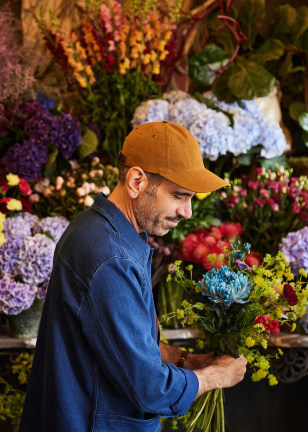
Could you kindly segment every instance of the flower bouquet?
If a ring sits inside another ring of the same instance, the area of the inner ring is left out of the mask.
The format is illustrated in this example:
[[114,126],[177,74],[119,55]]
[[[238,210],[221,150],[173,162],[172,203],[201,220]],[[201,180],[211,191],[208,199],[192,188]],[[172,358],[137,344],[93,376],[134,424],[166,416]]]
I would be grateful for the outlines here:
[[[250,245],[246,244],[242,247],[232,244],[228,257],[228,265],[212,269],[203,275],[197,283],[193,278],[193,264],[183,268],[181,260],[174,263],[168,278],[184,287],[187,297],[175,314],[182,322],[183,326],[188,325],[201,329],[203,334],[198,343],[198,348],[213,351],[216,357],[226,354],[237,357],[241,354],[245,356],[253,372],[251,377],[254,382],[266,378],[271,386],[277,383],[276,377],[269,372],[271,356],[267,351],[268,341],[270,333],[278,333],[283,324],[290,326],[291,331],[295,329],[296,325],[295,321],[304,314],[308,296],[308,286],[303,286],[302,276],[307,277],[305,270],[300,270],[301,275],[296,281],[283,253],[279,252],[276,256],[266,255],[262,265],[250,267],[244,262],[245,256],[249,253]],[[195,427],[202,431],[224,432],[223,389],[216,389],[199,398],[193,405],[185,417],[181,419],[185,425],[185,432],[193,432]],[[169,320],[174,315],[170,314],[164,318]],[[276,356],[283,354],[279,348]]]

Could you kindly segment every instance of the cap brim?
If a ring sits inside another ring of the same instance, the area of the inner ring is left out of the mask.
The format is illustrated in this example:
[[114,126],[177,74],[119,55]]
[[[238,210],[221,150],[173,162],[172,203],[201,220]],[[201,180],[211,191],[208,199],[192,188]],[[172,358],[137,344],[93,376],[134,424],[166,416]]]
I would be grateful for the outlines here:
[[204,168],[205,169],[190,172],[180,173],[159,173],[160,175],[185,189],[189,190],[196,193],[206,193],[214,191],[223,187],[230,187],[230,184],[213,173],[208,170]]

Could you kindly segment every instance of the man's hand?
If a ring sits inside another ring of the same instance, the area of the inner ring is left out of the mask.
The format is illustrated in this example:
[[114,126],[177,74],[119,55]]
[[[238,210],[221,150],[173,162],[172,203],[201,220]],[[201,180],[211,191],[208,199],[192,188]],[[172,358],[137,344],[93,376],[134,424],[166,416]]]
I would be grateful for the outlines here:
[[197,399],[199,397],[208,391],[215,389],[222,388],[231,387],[235,385],[243,379],[245,374],[246,370],[247,361],[243,355],[238,358],[234,358],[228,355],[224,355],[215,359],[212,364],[207,367],[203,369],[198,370],[194,370],[194,371],[198,378],[199,382],[199,390],[197,395]]

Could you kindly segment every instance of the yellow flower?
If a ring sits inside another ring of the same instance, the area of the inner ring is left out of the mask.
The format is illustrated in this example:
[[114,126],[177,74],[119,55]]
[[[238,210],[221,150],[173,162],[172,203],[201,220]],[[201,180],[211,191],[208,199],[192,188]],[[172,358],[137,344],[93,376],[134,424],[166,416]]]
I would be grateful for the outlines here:
[[301,268],[299,271],[300,275],[301,275],[306,278],[307,278],[307,271],[306,273],[305,269]]
[[164,40],[160,40],[158,43],[157,49],[160,51],[164,51],[165,50],[165,46],[166,42]]
[[22,210],[22,205],[21,201],[20,201],[16,199],[12,198],[7,204],[6,206],[8,210],[13,211],[18,211]]
[[6,219],[6,215],[4,213],[0,212],[0,222],[2,225],[5,219]]
[[209,196],[211,193],[212,192],[207,192],[209,193],[196,193],[195,195],[197,199],[202,200]]
[[262,357],[261,358],[259,362],[259,367],[263,370],[268,370],[270,366],[269,362],[266,358]]
[[184,318],[184,310],[181,309],[177,309],[176,313],[177,319],[181,319]]
[[85,88],[87,88],[87,83],[86,79],[79,74],[75,73],[74,74],[74,75],[76,79],[80,86],[80,87]]
[[0,248],[5,242],[6,244],[6,239],[4,233],[0,233]]
[[150,55],[152,64],[153,63],[156,61],[157,57],[157,53],[153,50],[151,50]]
[[145,66],[146,65],[150,63],[150,54],[146,53],[148,54],[143,54],[142,57],[142,62]]
[[270,374],[268,376],[269,385],[271,386],[276,385],[278,384],[278,380],[277,379],[274,375]]
[[10,186],[14,186],[18,185],[20,181],[19,176],[11,173],[10,173],[6,175],[6,179],[7,179],[9,187]]
[[161,61],[165,60],[167,56],[169,53],[170,52],[166,50],[162,52],[161,52],[159,56],[159,60]]
[[255,344],[255,340],[250,336],[248,336],[245,341],[247,347],[253,347]]
[[265,349],[267,349],[268,345],[268,341],[264,339],[261,341],[261,346]]
[[296,328],[296,323],[295,322],[293,323],[292,324],[290,331],[290,332],[294,332]]

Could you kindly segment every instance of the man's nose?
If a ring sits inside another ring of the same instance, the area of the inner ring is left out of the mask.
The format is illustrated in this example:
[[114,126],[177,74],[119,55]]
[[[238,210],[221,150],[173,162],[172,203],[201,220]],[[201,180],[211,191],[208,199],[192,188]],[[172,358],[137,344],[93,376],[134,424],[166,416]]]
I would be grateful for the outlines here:
[[181,205],[178,210],[177,213],[184,218],[187,219],[191,218],[192,214],[192,212],[191,201],[189,200]]

